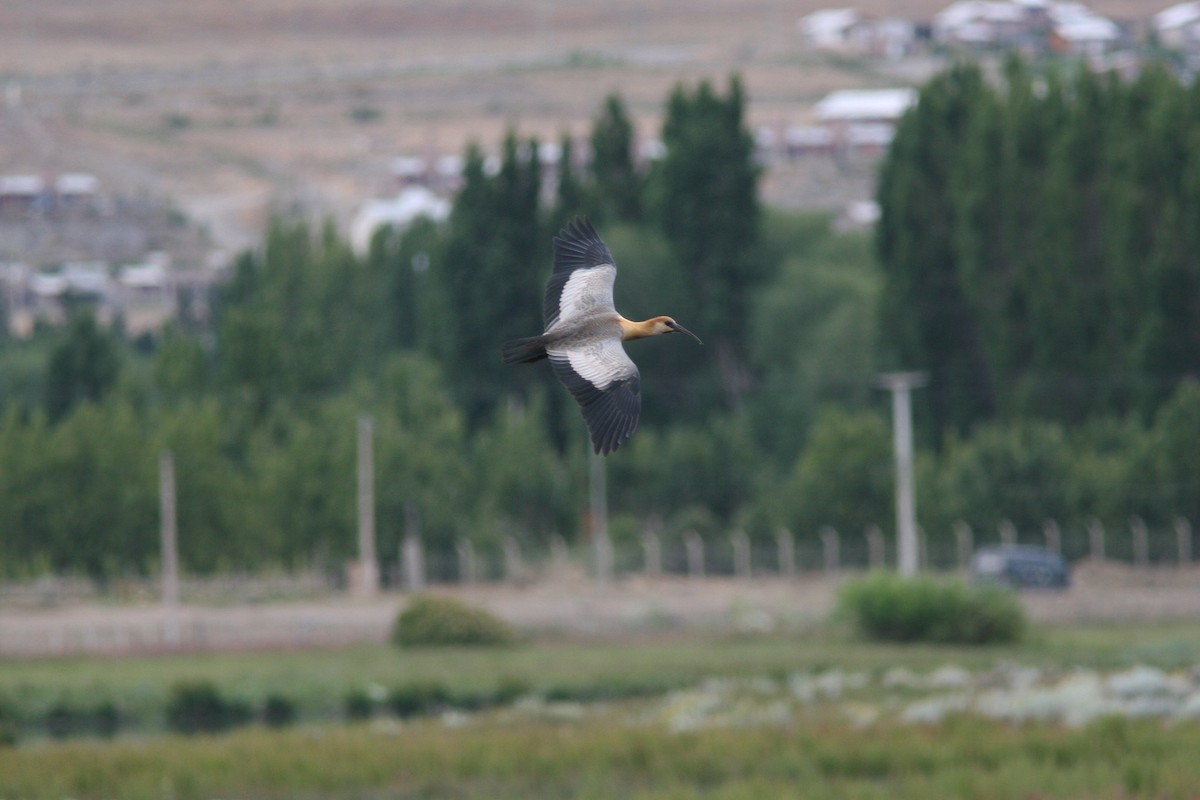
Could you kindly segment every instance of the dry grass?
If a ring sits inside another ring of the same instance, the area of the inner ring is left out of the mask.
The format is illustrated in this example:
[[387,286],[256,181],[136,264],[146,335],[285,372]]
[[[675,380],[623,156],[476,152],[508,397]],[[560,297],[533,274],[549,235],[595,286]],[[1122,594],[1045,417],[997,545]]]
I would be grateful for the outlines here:
[[[812,101],[831,89],[912,80],[852,62],[834,63],[800,50],[794,24],[799,15],[830,4],[822,0],[705,0],[684,4],[667,0],[460,0],[456,2],[353,0],[215,0],[162,7],[145,0],[101,0],[84,4],[9,0],[0,13],[0,86],[21,86],[20,107],[0,110],[0,172],[92,171],[113,191],[159,193],[212,230],[218,242],[237,248],[257,243],[272,204],[302,203],[312,212],[346,222],[363,199],[393,191],[386,165],[395,155],[460,153],[470,140],[494,149],[508,127],[548,139],[586,131],[608,92],[619,91],[627,100],[642,135],[655,135],[666,93],[678,82],[718,81],[737,71],[746,80],[751,124],[779,126],[807,119]],[[862,0],[854,5],[867,12],[927,18],[945,5],[944,0]],[[1133,0],[1095,0],[1093,8],[1120,16],[1144,15],[1147,10]],[[775,201],[793,202],[796,192],[771,187]]]

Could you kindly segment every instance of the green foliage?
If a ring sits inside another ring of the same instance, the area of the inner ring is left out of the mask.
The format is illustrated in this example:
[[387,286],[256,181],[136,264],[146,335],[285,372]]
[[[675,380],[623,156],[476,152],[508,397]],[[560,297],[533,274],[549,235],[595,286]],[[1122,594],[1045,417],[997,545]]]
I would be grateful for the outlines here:
[[893,501],[892,453],[890,431],[881,417],[869,412],[853,414],[830,408],[822,414],[813,427],[808,445],[796,462],[790,476],[780,487],[778,505],[780,520],[800,536],[812,536],[825,524],[847,534],[858,535],[868,526],[889,519]]
[[267,726],[273,728],[280,728],[290,726],[295,722],[297,714],[296,702],[287,696],[276,692],[267,696],[262,706],[262,719]]
[[360,688],[355,688],[347,693],[343,700],[343,706],[345,719],[350,722],[365,720],[370,718],[374,712],[376,704],[367,690]]
[[485,610],[473,607],[452,598],[423,595],[415,598],[396,618],[391,638],[396,645],[403,647],[457,646],[507,646],[516,642],[516,634],[509,625]]
[[944,447],[939,472],[930,492],[945,498],[942,507],[946,521],[963,520],[981,529],[994,529],[1004,518],[1012,521],[1019,530],[1038,530],[1045,519],[1070,520],[1073,511],[1062,488],[1072,484],[1069,446],[1062,427],[1052,423],[1027,422],[1008,425],[984,425],[967,441],[952,436]]
[[172,690],[166,706],[166,721],[169,728],[179,733],[194,734],[222,732],[249,722],[252,716],[250,708],[246,703],[224,697],[214,683],[203,681],[179,683]]
[[639,173],[635,160],[635,131],[619,94],[609,94],[600,115],[595,121],[590,139],[592,156],[591,167],[595,196],[595,216],[598,224],[620,221],[637,222],[643,217],[644,177]]
[[1008,63],[1002,84],[985,83],[979,68],[960,66],[931,81],[901,125],[881,173],[878,251],[886,273],[881,324],[890,359],[901,367],[929,369],[932,381],[917,399],[934,437],[996,417],[1035,416],[1073,424],[1098,416],[1136,412],[1148,417],[1184,378],[1200,376],[1200,274],[1195,227],[1181,223],[1200,206],[1200,159],[1193,144],[1200,108],[1198,93],[1160,69],[1147,69],[1131,82],[1085,70],[1066,76],[1038,75],[1016,61]]
[[468,151],[463,185],[451,215],[444,248],[435,273],[448,316],[439,327],[444,363],[455,365],[449,376],[457,400],[473,426],[486,418],[497,399],[518,391],[519,385],[528,383],[519,372],[502,364],[496,353],[500,342],[541,331],[541,298],[551,251],[540,216],[541,169],[535,140],[520,142],[512,131],[505,140],[500,168],[494,176],[485,173],[482,154],[475,148]]
[[996,587],[970,588],[961,583],[928,578],[910,579],[879,572],[871,577],[845,584],[839,592],[839,609],[852,618],[861,632],[870,639],[879,641],[922,642],[945,644],[990,644],[1011,642],[1020,638],[1026,625],[1024,613],[1014,595]]
[[677,87],[664,108],[665,157],[646,173],[633,156],[633,123],[619,96],[608,97],[593,125],[591,169],[576,171],[566,146],[555,201],[548,209],[535,144],[511,132],[495,172],[472,147],[450,221],[380,230],[365,254],[353,253],[332,226],[274,219],[261,246],[239,256],[207,322],[193,319],[135,344],[99,327],[82,306],[65,332],[40,327],[27,342],[0,337],[0,576],[25,578],[56,571],[108,579],[157,569],[157,462],[163,449],[174,453],[182,566],[187,573],[280,568],[335,571],[354,553],[355,427],[364,413],[374,420],[378,553],[390,571],[406,531],[419,531],[435,579],[455,575],[454,546],[466,538],[484,552],[508,535],[535,554],[559,534],[571,542],[583,531],[588,466],[579,411],[546,367],[505,368],[495,352],[503,339],[537,332],[553,233],[580,209],[594,215],[621,268],[616,304],[631,319],[669,312],[705,339],[705,347],[676,336],[628,347],[643,374],[641,430],[629,446],[607,461],[614,530],[633,546],[649,519],[661,520],[668,540],[690,530],[723,541],[735,525],[758,539],[787,524],[806,547],[825,524],[856,538],[868,523],[891,531],[893,466],[875,373],[892,365],[930,370],[931,384],[917,392],[918,517],[935,552],[961,519],[982,532],[1009,518],[1024,536],[1054,517],[1070,540],[1091,516],[1118,527],[1137,513],[1154,529],[1168,530],[1178,516],[1200,521],[1194,448],[1200,344],[1200,227],[1186,223],[1200,212],[1200,92],[1151,69],[1130,82],[1088,75],[1038,75],[1014,60],[995,83],[964,66],[932,80],[898,132],[878,187],[884,213],[875,238],[834,233],[827,217],[760,210],[742,85]]
[[387,703],[392,712],[401,719],[430,714],[444,707],[449,699],[449,694],[442,683],[434,681],[426,682],[410,682],[395,688],[388,694]]
[[713,355],[683,354],[673,372],[695,378],[697,371],[709,376],[715,367],[725,399],[735,405],[745,394],[747,377],[743,368],[746,350],[747,322],[754,289],[769,276],[753,257],[760,238],[760,212],[756,189],[759,171],[753,160],[753,138],[744,125],[744,97],[740,80],[732,78],[725,98],[718,96],[708,82],[702,82],[693,93],[678,85],[669,97],[662,135],[666,153],[651,175],[654,217],[669,243],[673,257],[686,279],[676,315],[712,347]]
[[47,365],[45,383],[45,408],[52,422],[61,419],[75,406],[84,402],[98,403],[115,385],[120,371],[119,348],[114,336],[110,333],[100,330],[93,315],[85,311],[73,315],[63,338],[50,354]]
[[[749,333],[752,359],[762,381],[748,401],[759,445],[779,461],[791,461],[802,447],[821,407],[832,404],[848,410],[864,409],[875,396],[872,386],[877,365],[875,324],[881,278],[870,254],[868,237],[833,234],[825,217],[794,217],[776,213],[766,215],[764,249],[781,248],[764,257],[782,262],[778,278],[760,288],[754,301]],[[779,420],[790,420],[790,424],[781,427]]]

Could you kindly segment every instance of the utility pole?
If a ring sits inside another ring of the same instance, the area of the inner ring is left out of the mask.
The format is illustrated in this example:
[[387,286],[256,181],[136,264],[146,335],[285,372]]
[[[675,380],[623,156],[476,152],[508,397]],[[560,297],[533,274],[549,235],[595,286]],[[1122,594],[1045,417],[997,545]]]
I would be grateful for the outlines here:
[[608,531],[607,514],[606,470],[605,457],[595,453],[589,453],[590,463],[590,487],[591,527],[596,567],[596,579],[600,582],[606,582],[611,578],[612,568],[612,554]]
[[358,586],[352,586],[360,595],[368,597],[376,595],[379,587],[379,576],[375,545],[375,502],[374,493],[373,420],[370,415],[363,414],[358,418],[357,478],[359,577]]
[[897,556],[899,574],[908,577],[915,576],[919,567],[918,541],[915,512],[912,429],[911,390],[925,385],[929,379],[926,372],[890,372],[877,376],[877,385],[892,392],[893,434],[897,476],[896,485]]
[[169,645],[179,644],[180,632],[178,615],[179,587],[177,541],[177,522],[175,477],[173,453],[165,449],[160,456],[160,527],[162,571],[162,601],[166,616],[165,627],[165,637]]

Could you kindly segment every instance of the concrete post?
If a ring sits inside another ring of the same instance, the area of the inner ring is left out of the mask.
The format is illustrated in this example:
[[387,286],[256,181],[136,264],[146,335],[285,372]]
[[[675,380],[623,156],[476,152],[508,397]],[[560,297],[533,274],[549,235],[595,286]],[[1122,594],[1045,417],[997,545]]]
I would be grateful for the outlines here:
[[180,642],[180,628],[178,615],[179,595],[179,571],[178,564],[176,490],[173,452],[164,450],[160,456],[160,518],[162,601],[165,613],[165,638],[168,644],[175,645]]
[[1057,522],[1053,519],[1046,519],[1043,524],[1043,529],[1046,548],[1052,552],[1061,555],[1062,548],[1061,541],[1061,531]]
[[660,577],[662,573],[661,548],[661,541],[654,527],[649,527],[641,534],[641,541],[643,552],[644,573],[648,577]]
[[363,413],[358,420],[358,440],[357,489],[359,566],[356,584],[351,587],[354,593],[367,597],[375,595],[379,588],[379,573],[375,545],[375,512],[373,446],[373,418]]
[[1132,543],[1133,558],[1135,566],[1145,567],[1149,565],[1149,539],[1147,527],[1142,519],[1134,515],[1130,520],[1130,528]]
[[924,385],[927,381],[926,373],[910,372],[893,372],[878,376],[878,385],[892,392],[893,429],[896,470],[897,561],[899,573],[904,576],[914,576],[919,570],[919,559],[916,523],[913,460],[911,390]]
[[1100,561],[1105,560],[1105,532],[1102,524],[1097,518],[1090,518],[1087,523],[1087,530],[1089,538],[1090,552],[1091,558]]
[[838,532],[830,526],[823,526],[818,533],[823,545],[824,569],[827,575],[832,576],[838,573],[840,565],[840,545]]
[[878,570],[884,568],[886,560],[885,540],[881,529],[876,525],[871,525],[866,528],[865,533],[868,555],[868,566],[870,570]]
[[704,553],[704,544],[702,538],[694,531],[690,531],[684,536],[689,578],[703,578],[705,574]]
[[776,533],[777,552],[780,575],[787,577],[794,577],[797,572],[795,553],[794,538],[792,532],[786,528],[780,528]]
[[1192,528],[1188,520],[1181,516],[1175,519],[1174,526],[1177,538],[1178,558],[1179,566],[1184,567],[1191,564],[1193,555],[1192,540]]
[[477,582],[478,578],[477,562],[473,543],[467,539],[459,539],[456,544],[456,549],[458,557],[460,581],[466,585],[471,585]]

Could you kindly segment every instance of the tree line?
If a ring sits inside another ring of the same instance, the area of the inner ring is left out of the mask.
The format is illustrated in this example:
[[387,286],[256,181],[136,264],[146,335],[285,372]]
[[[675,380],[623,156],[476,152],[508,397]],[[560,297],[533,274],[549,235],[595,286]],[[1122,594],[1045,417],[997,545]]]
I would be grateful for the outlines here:
[[[933,80],[903,124],[883,169],[879,236],[835,232],[828,217],[763,209],[758,200],[756,166],[740,82],[677,87],[664,103],[664,157],[646,166],[634,158],[635,129],[619,96],[608,97],[593,122],[587,165],[577,164],[567,138],[556,176],[545,175],[535,141],[509,133],[496,171],[488,170],[480,147],[470,147],[449,221],[381,230],[359,258],[333,226],[279,218],[260,247],[239,256],[207,322],[180,321],[161,335],[134,340],[98,326],[83,306],[63,330],[40,329],[30,341],[0,340],[0,574],[76,572],[103,578],[157,569],[157,454],[175,452],[181,561],[186,570],[337,568],[354,553],[355,425],[361,413],[374,417],[378,549],[385,563],[396,561],[402,535],[415,524],[431,553],[449,554],[464,536],[485,552],[510,535],[532,550],[558,535],[577,542],[587,537],[587,442],[578,410],[547,369],[503,367],[498,343],[541,329],[541,293],[550,268],[552,235],[575,213],[592,215],[621,268],[616,305],[631,319],[669,313],[702,337],[706,347],[629,346],[644,375],[643,425],[630,444],[608,459],[611,529],[618,544],[659,523],[668,542],[691,530],[713,537],[738,527],[767,542],[782,525],[804,540],[828,524],[850,534],[876,523],[891,535],[892,461],[885,395],[871,387],[876,370],[894,365],[931,371],[930,387],[919,391],[918,516],[932,539],[947,537],[958,518],[985,530],[1004,517],[1029,530],[1051,515],[1067,527],[1094,516],[1118,525],[1135,512],[1156,526],[1181,513],[1200,523],[1200,468],[1189,442],[1200,441],[1200,396],[1189,351],[1172,360],[1143,334],[1139,352],[1157,353],[1161,391],[1104,395],[1069,413],[1049,402],[1075,390],[1074,372],[1028,368],[1023,389],[1000,384],[1000,364],[1040,364],[1029,355],[984,358],[1054,334],[1009,308],[1046,304],[1093,312],[1085,299],[1063,297],[1065,275],[1042,275],[1019,244],[1029,235],[1029,204],[995,200],[1042,183],[1020,157],[1037,149],[1025,130],[1018,146],[1000,120],[1035,118],[1055,140],[1074,112],[1041,118],[1026,107],[1057,94],[1066,108],[1090,91],[1141,93],[1163,103],[1191,103],[1192,89],[1146,77],[1133,84],[1086,76],[1054,78],[1049,90],[1015,66],[1004,85],[960,69]],[[985,117],[1007,159],[975,153]],[[1038,241],[1083,235],[1061,222],[1040,222]],[[1061,349],[1094,341],[1063,324]],[[1180,273],[1162,244],[1154,274]],[[1095,171],[1076,169],[1055,180],[1095,180]],[[997,217],[1016,219],[1017,231],[1002,231]]]

